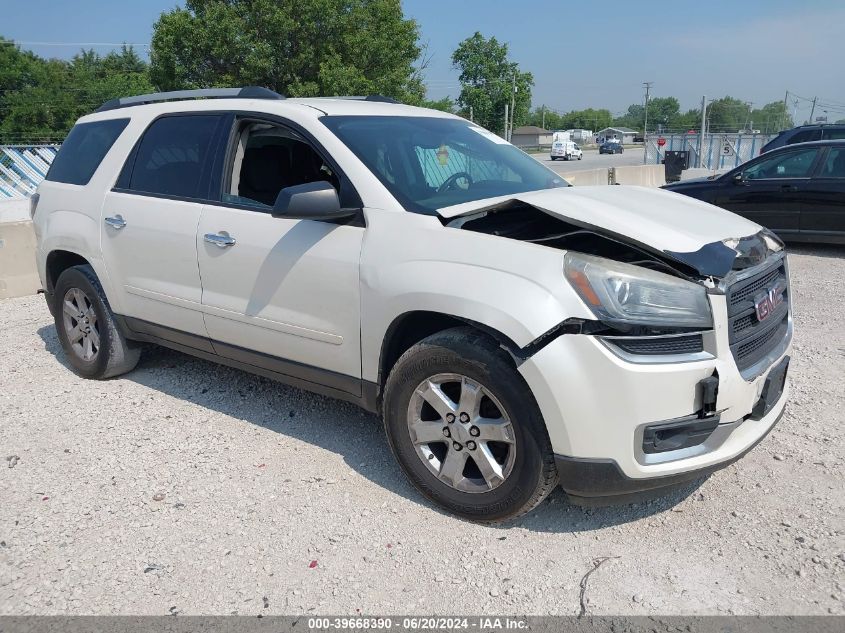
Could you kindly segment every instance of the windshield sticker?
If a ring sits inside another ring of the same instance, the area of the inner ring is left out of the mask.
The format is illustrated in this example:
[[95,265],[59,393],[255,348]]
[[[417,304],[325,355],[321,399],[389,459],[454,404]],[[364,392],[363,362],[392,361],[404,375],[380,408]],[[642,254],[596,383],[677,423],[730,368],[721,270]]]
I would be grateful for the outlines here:
[[439,148],[436,154],[438,161],[441,166],[447,166],[449,158],[449,154],[448,149],[444,143]]
[[506,140],[492,132],[483,128],[476,126],[469,126],[469,129],[474,131],[484,137],[498,144],[509,144]]

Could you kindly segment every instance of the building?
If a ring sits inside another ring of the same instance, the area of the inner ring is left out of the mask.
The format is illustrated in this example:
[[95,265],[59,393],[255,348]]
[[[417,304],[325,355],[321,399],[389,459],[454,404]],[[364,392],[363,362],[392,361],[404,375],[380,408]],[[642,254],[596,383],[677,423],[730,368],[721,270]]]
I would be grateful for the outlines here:
[[553,134],[552,132],[536,126],[522,126],[514,129],[512,134],[511,143],[519,147],[533,147],[545,145],[551,145],[553,141]]
[[624,144],[629,144],[634,143],[634,138],[640,134],[633,129],[622,127],[607,127],[597,132],[597,136],[600,143],[607,140],[616,140]]

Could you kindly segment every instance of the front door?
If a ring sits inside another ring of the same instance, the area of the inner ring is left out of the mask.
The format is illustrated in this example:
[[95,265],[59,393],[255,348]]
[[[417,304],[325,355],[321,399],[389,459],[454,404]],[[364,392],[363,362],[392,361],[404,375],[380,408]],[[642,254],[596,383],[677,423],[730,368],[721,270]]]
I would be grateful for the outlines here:
[[106,194],[101,217],[101,244],[106,268],[119,296],[118,302],[124,315],[184,332],[205,336],[205,328],[201,310],[201,283],[197,264],[196,231],[208,189],[206,161],[220,117],[215,115],[165,116],[153,122],[131,154],[115,188]]
[[803,202],[802,198],[818,154],[817,148],[805,148],[782,152],[778,152],[771,156],[763,156],[751,162],[742,169],[742,178],[720,189],[715,204],[749,219],[765,227],[787,236],[798,233]]
[[237,121],[223,179],[219,204],[207,204],[203,209],[197,233],[197,249],[203,286],[202,301],[207,331],[217,354],[357,396],[361,389],[359,262],[364,229],[361,225],[278,218],[269,213],[281,188],[325,179],[340,188],[339,176],[323,161],[321,154],[297,133],[281,125],[251,120]]

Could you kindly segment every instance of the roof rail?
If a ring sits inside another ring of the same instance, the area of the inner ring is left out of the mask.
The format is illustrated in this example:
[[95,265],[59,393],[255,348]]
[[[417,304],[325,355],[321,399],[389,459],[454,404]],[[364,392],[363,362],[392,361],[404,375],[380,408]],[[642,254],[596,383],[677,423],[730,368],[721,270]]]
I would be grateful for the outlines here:
[[139,105],[174,100],[182,100],[208,98],[235,98],[283,100],[285,97],[267,88],[256,86],[249,86],[240,88],[218,88],[174,91],[146,94],[112,99],[101,105],[95,112],[99,112]]
[[397,104],[401,103],[399,101],[393,98],[377,94],[372,94],[365,97],[365,101]]
[[359,95],[343,95],[314,97],[306,97],[310,99],[323,99],[328,100],[332,99],[351,100],[388,103],[397,104],[401,104],[401,102],[393,98],[376,94],[366,95],[367,96]]

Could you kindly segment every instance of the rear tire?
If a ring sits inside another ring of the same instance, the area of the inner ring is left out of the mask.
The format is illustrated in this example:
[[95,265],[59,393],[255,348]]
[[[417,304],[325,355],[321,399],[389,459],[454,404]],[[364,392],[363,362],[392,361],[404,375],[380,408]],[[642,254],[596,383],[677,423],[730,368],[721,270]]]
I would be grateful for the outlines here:
[[383,409],[385,429],[391,450],[411,483],[425,496],[443,508],[465,519],[490,523],[512,519],[533,509],[553,490],[558,481],[552,448],[541,413],[528,387],[506,354],[493,339],[469,327],[460,327],[434,334],[406,351],[393,368],[387,380]]
[[140,346],[126,339],[120,332],[114,316],[99,280],[90,265],[81,265],[66,269],[61,273],[55,287],[53,313],[59,340],[66,356],[76,374],[91,379],[105,379],[128,372],[135,367],[140,357]]

